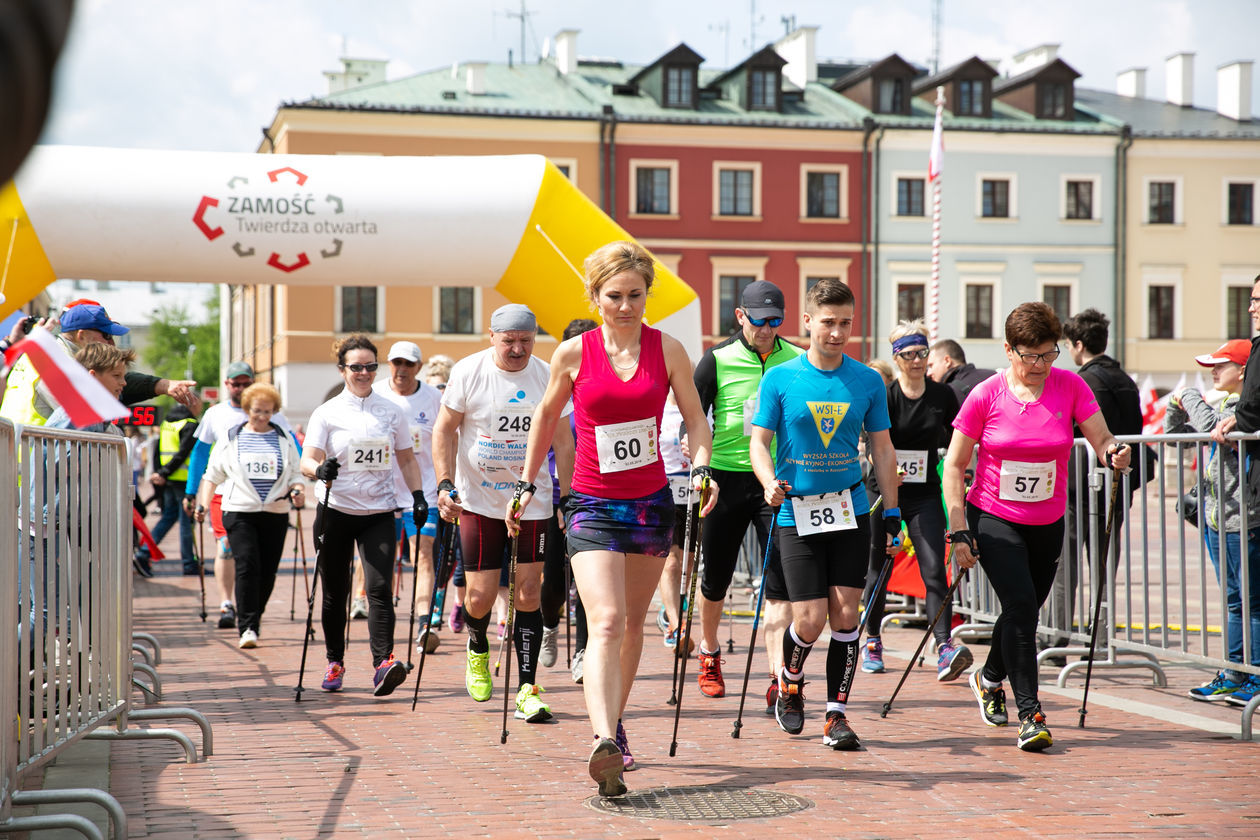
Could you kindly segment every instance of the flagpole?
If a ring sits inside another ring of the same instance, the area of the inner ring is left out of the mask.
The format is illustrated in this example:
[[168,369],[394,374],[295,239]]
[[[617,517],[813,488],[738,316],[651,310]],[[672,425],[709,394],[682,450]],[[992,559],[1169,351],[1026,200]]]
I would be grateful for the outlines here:
[[939,338],[940,281],[941,167],[943,152],[942,123],[945,100],[945,89],[943,85],[937,87],[936,110],[929,169],[933,192],[933,210],[931,272],[927,309],[929,338],[934,344]]

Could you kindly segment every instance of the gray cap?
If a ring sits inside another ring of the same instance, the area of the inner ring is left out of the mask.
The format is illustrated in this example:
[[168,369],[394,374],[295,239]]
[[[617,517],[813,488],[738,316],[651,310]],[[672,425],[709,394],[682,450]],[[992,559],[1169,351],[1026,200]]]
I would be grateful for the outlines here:
[[247,362],[240,361],[230,363],[226,371],[225,379],[230,380],[242,376],[247,376],[252,379],[255,375],[253,369]]
[[760,319],[771,317],[780,318],[784,316],[785,301],[782,292],[770,282],[759,280],[751,283],[744,289],[741,298],[741,307],[747,315],[753,318]]
[[537,330],[537,321],[535,315],[526,305],[511,303],[498,308],[492,315],[490,321],[490,331],[495,332],[520,331],[528,331],[532,332]]

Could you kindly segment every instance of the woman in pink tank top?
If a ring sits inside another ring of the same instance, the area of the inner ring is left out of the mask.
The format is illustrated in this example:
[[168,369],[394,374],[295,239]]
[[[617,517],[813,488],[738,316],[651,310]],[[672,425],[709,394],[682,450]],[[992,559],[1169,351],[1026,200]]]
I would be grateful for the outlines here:
[[[542,465],[556,425],[569,398],[573,399],[577,446],[572,492],[564,509],[568,550],[590,628],[584,663],[584,694],[596,741],[587,768],[603,796],[620,796],[627,791],[621,774],[635,767],[621,719],[642,652],[644,619],[672,541],[674,507],[659,448],[660,423],[666,396],[672,387],[689,432],[696,488],[707,473],[712,439],[692,377],[692,364],[680,342],[642,323],[654,275],[652,257],[634,242],[613,242],[592,253],[584,263],[586,291],[603,321],[602,327],[561,343],[552,359],[549,387],[533,418],[523,475],[534,475]],[[519,509],[506,511],[509,531],[515,531],[520,513],[532,498],[532,485],[518,487]],[[716,501],[717,487],[711,483],[702,513],[707,513]]]

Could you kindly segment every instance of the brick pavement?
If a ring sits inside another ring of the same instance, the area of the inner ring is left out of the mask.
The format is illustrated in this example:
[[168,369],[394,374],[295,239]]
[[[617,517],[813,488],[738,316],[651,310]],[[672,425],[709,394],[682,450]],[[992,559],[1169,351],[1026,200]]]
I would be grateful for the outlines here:
[[[735,623],[736,653],[726,656],[733,697],[702,699],[689,676],[676,759],[667,757],[674,709],[668,705],[671,660],[654,626],[648,629],[644,661],[627,717],[630,740],[642,769],[626,775],[631,789],[702,784],[752,786],[805,796],[815,807],[788,817],[713,825],[612,816],[585,807],[594,789],[584,770],[591,739],[580,692],[564,671],[563,633],[558,667],[540,674],[557,722],[532,726],[511,720],[509,744],[500,747],[501,693],[484,705],[472,702],[463,690],[463,636],[444,631],[442,648],[428,659],[417,712],[409,712],[412,680],[391,698],[373,699],[365,622],[353,622],[345,692],[333,695],[319,691],[323,643],[312,643],[303,703],[293,703],[305,604],[298,579],[296,621],[289,621],[292,563],[286,560],[263,626],[261,647],[238,651],[235,634],[198,621],[197,579],[179,577],[177,561],[160,564],[153,580],[135,579],[135,627],[158,635],[163,645],[164,705],[193,705],[214,724],[216,755],[189,766],[176,746],[165,742],[113,744],[110,789],[129,813],[132,836],[149,838],[490,837],[590,838],[727,837],[786,830],[800,837],[953,837],[1020,833],[1042,837],[1253,836],[1260,828],[1260,804],[1253,799],[1260,747],[1220,733],[1237,732],[1238,712],[1184,699],[1184,689],[1206,678],[1200,669],[1173,669],[1168,689],[1154,689],[1142,671],[1094,675],[1088,729],[1076,729],[1078,695],[1049,688],[1052,672],[1043,670],[1043,700],[1057,743],[1045,754],[1025,754],[1014,748],[1015,728],[986,728],[964,683],[938,684],[928,670],[913,673],[887,720],[877,715],[922,632],[904,629],[886,633],[890,673],[858,676],[849,713],[865,751],[841,754],[820,746],[823,649],[811,655],[806,672],[814,684],[805,734],[789,738],[763,712],[764,678],[753,679],[741,740],[730,738],[750,624]],[[407,632],[404,611],[397,638]]]

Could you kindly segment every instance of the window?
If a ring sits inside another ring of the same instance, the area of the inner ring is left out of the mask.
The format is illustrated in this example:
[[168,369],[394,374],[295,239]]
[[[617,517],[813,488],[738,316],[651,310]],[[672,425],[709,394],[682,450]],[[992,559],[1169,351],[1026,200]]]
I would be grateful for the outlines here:
[[149,287],[150,293],[155,294],[163,294],[167,291],[164,285],[158,282],[150,282]]
[[1169,285],[1150,285],[1148,289],[1148,339],[1174,339],[1174,312],[1175,286]]
[[671,210],[670,170],[666,168],[642,167],[636,169],[636,191],[635,212],[642,214],[669,214]]
[[80,279],[76,279],[72,281],[73,283],[73,289],[76,291],[85,291],[89,289],[88,281]]
[[965,288],[965,339],[988,339],[993,337],[993,286],[988,284],[967,284]]
[[1066,198],[1065,219],[1088,220],[1093,219],[1093,181],[1068,180],[1066,186]]
[[1010,187],[1010,182],[1006,180],[984,179],[982,183],[982,210],[981,215],[986,218],[1010,218],[1010,203],[1009,199]]
[[750,87],[749,110],[777,110],[778,78],[778,72],[770,69],[751,69],[750,74]]
[[1175,183],[1166,181],[1152,181],[1149,185],[1149,205],[1148,224],[1175,224]]
[[889,113],[893,114],[904,113],[906,80],[899,78],[894,79],[881,79],[878,83],[878,93],[877,112],[882,113]]
[[439,308],[439,332],[447,334],[474,334],[478,331],[475,319],[475,289],[468,287],[444,287],[440,289]]
[[95,283],[97,291],[111,291],[113,288],[111,281],[105,280],[97,280]]
[[1072,286],[1065,284],[1046,284],[1043,288],[1043,302],[1050,306],[1061,321],[1067,319],[1071,313]]
[[570,165],[566,164],[555,164],[559,170],[566,178],[570,178]]
[[341,292],[341,332],[360,332],[371,333],[378,332],[377,305],[378,288],[374,287],[342,287]]
[[754,174],[752,170],[721,169],[719,173],[719,215],[728,216],[754,216],[753,188]]
[[984,116],[984,82],[979,80],[963,80],[958,82],[958,102],[955,111],[956,115]]
[[739,330],[739,325],[736,319],[735,310],[739,305],[740,298],[745,288],[757,279],[753,276],[741,275],[721,275],[719,282],[719,335],[731,335]]
[[899,283],[897,289],[897,317],[899,321],[909,321],[924,317],[925,311],[925,286],[921,283]]
[[840,172],[808,172],[806,186],[806,216],[810,218],[840,218]]
[[897,216],[925,216],[924,204],[925,178],[898,178],[897,183]]
[[1229,286],[1227,290],[1227,310],[1226,339],[1250,339],[1252,335],[1252,327],[1249,311],[1251,286]]
[[1067,117],[1067,88],[1065,84],[1059,83],[1043,83],[1039,85],[1040,101],[1040,110],[1039,117],[1044,118],[1057,118],[1061,119]]
[[1231,225],[1254,225],[1254,183],[1229,183],[1228,188],[1228,209],[1227,222]]
[[665,69],[665,107],[689,108],[694,107],[695,79],[695,67],[685,66],[670,66]]

